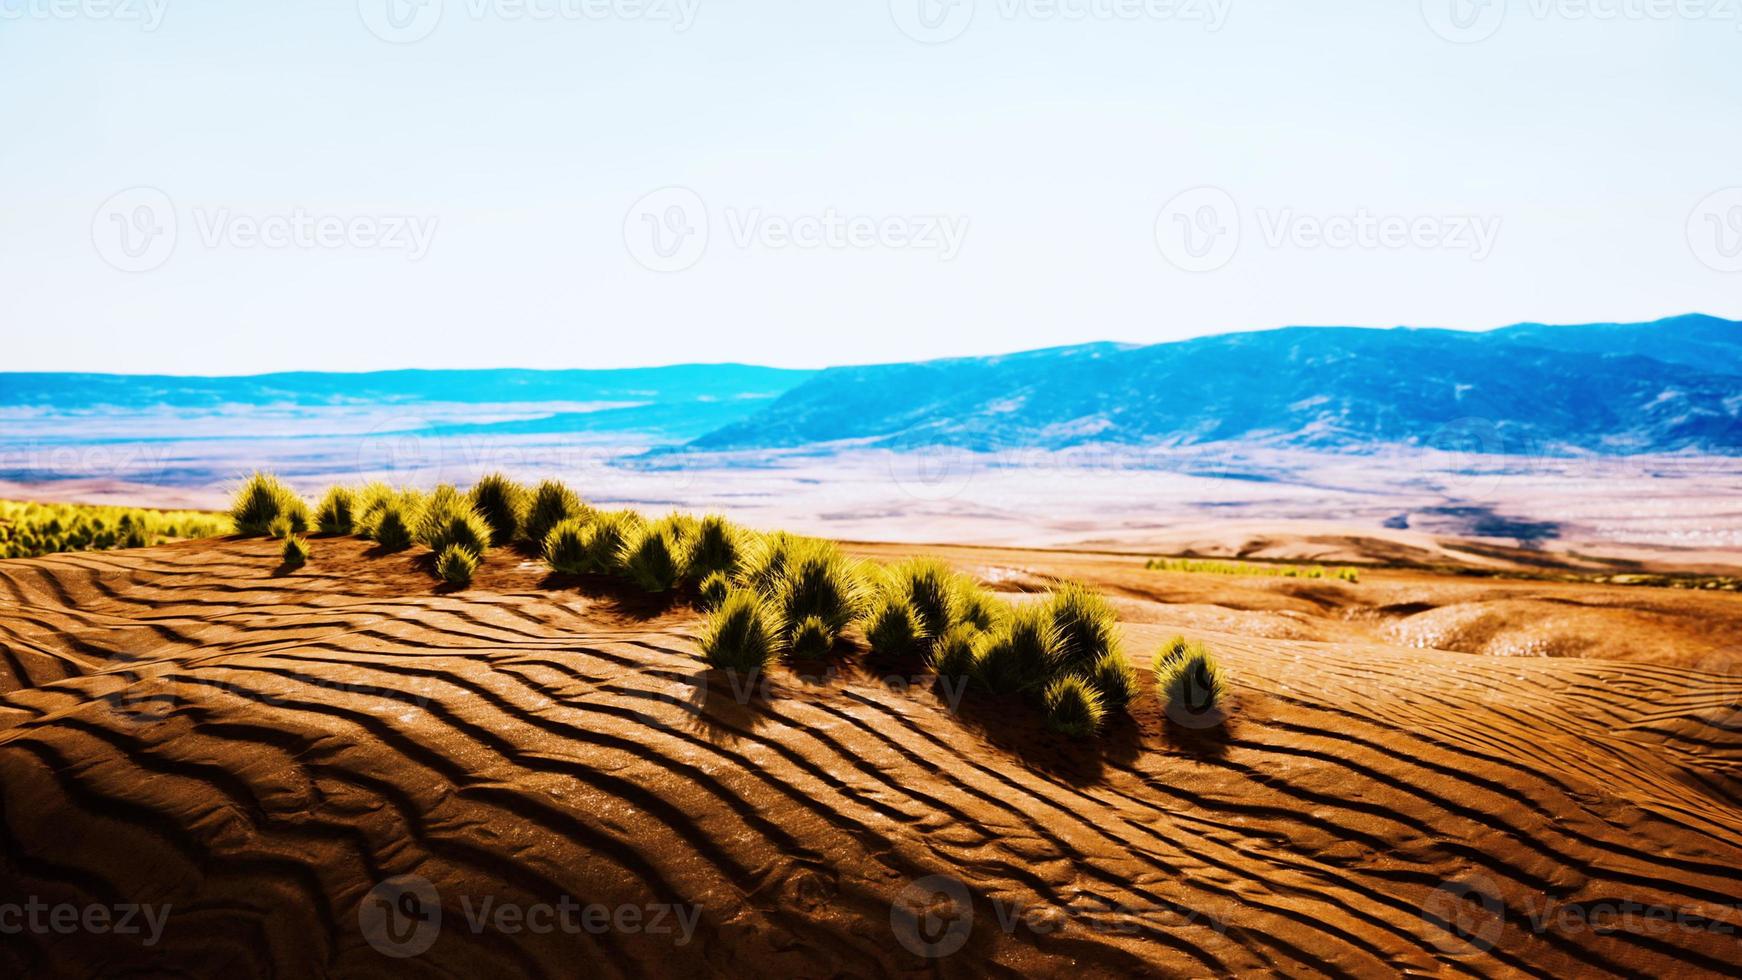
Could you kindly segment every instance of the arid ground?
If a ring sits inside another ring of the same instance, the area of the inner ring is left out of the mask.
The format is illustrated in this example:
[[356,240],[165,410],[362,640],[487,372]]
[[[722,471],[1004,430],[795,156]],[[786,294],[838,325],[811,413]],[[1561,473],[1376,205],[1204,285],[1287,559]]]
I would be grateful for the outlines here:
[[[57,907],[141,907],[135,930],[21,931],[0,942],[0,974],[265,976],[922,975],[1733,975],[1742,948],[1742,594],[1366,568],[1358,583],[1146,571],[1139,555],[965,546],[931,549],[1002,592],[1038,591],[1055,575],[1084,579],[1114,598],[1128,655],[1140,665],[1175,632],[1208,641],[1232,675],[1231,709],[1222,724],[1168,716],[1148,697],[1099,740],[1063,741],[1021,707],[935,685],[920,664],[855,658],[779,668],[756,685],[704,671],[694,643],[699,615],[597,582],[558,579],[510,551],[493,551],[470,590],[442,592],[408,555],[376,555],[354,539],[317,539],[309,566],[284,574],[270,540],[218,540],[0,564],[0,896],[28,896],[46,917]],[[861,544],[859,554],[891,558],[912,548]]]

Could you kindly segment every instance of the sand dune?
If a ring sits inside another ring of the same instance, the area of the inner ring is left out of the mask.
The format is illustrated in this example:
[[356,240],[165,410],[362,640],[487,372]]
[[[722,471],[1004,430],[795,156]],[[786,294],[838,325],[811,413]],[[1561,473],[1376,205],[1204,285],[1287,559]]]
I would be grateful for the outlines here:
[[[1181,628],[1213,643],[1234,675],[1232,717],[1218,728],[1169,721],[1151,698],[1097,743],[1060,743],[1019,708],[931,687],[916,663],[852,662],[777,672],[746,698],[731,678],[701,671],[691,610],[547,579],[540,568],[497,551],[467,592],[441,594],[409,556],[370,556],[361,541],[316,541],[316,560],[293,575],[276,574],[272,542],[234,540],[0,563],[0,890],[53,903],[168,906],[157,943],[121,935],[5,937],[0,974],[91,976],[133,969],[188,975],[1077,975],[1726,975],[1742,957],[1742,670],[1728,668],[1742,597],[1377,573],[1357,585],[1146,573],[1135,558],[959,548],[948,557],[1008,591],[1068,572],[1116,594],[1134,658]],[[603,907],[611,927],[534,932],[535,909]],[[383,928],[403,888],[440,907],[439,929]],[[1543,645],[1548,634],[1593,636],[1579,647]]]

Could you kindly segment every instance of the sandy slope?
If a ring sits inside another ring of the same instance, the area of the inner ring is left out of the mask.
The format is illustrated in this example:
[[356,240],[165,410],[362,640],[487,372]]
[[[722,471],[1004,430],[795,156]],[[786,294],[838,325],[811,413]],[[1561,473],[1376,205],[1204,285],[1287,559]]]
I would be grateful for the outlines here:
[[[317,541],[316,562],[295,575],[275,576],[269,543],[224,541],[0,564],[0,900],[171,906],[159,943],[108,935],[5,935],[0,975],[112,975],[127,967],[200,976],[523,975],[1392,975],[1396,973],[1721,975],[1742,957],[1742,674],[1717,657],[1742,614],[1738,597],[1459,582],[1379,574],[1357,585],[1146,574],[1129,559],[964,549],[950,557],[1010,590],[1068,571],[1115,591],[1135,654],[1182,627],[1220,648],[1236,678],[1233,720],[1218,729],[1169,722],[1150,699],[1097,745],[1059,745],[1017,707],[970,698],[952,715],[947,692],[888,680],[920,674],[917,664],[840,662],[806,677],[784,668],[750,698],[698,668],[692,612],[546,579],[537,568],[497,552],[470,591],[440,595],[408,556],[367,557],[358,541]],[[1630,658],[1502,657],[1413,648],[1397,624],[1469,604],[1514,604],[1495,636],[1529,624],[1544,603],[1594,617],[1577,628],[1657,638]],[[383,956],[371,888],[398,875],[422,878],[441,906],[429,949],[406,960]],[[485,901],[521,909],[567,901],[636,911],[605,931],[514,932],[518,919],[470,922]],[[696,916],[688,943],[674,930],[675,910]]]

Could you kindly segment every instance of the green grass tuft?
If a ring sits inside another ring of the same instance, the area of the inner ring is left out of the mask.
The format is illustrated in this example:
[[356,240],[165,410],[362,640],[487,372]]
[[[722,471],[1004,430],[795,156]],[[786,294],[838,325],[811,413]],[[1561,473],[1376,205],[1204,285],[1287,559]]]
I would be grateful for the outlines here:
[[599,574],[621,575],[627,573],[623,564],[625,547],[637,535],[645,523],[638,513],[626,510],[606,512],[595,512],[588,524],[585,543],[587,552],[586,565],[587,571]]
[[723,571],[715,571],[707,574],[702,580],[698,588],[699,607],[705,612],[710,612],[718,608],[733,587],[731,577]]
[[794,625],[786,635],[784,645],[788,654],[794,658],[811,659],[826,656],[834,646],[839,633],[831,628],[818,616],[807,616]]
[[777,654],[775,638],[760,597],[749,589],[736,589],[731,592],[705,622],[700,644],[705,660],[711,667],[746,672],[758,671],[773,661]]
[[423,509],[416,526],[415,540],[439,555],[450,547],[457,545],[480,557],[490,547],[492,531],[489,525],[473,506],[468,498],[451,485],[439,485],[430,496]]
[[677,584],[683,573],[680,556],[682,527],[669,518],[637,529],[625,537],[621,553],[620,563],[627,576],[642,589],[649,592],[666,592]]
[[1046,722],[1050,728],[1072,737],[1085,737],[1095,734],[1102,726],[1106,712],[1102,697],[1088,682],[1075,675],[1065,675],[1051,682],[1044,691],[1043,700]]
[[919,618],[928,637],[942,637],[957,620],[958,576],[948,564],[938,559],[916,558],[901,563],[889,570],[886,585],[892,595],[906,600]]
[[289,517],[280,515],[270,522],[268,529],[268,535],[276,540],[287,540],[297,531]]
[[875,600],[865,619],[865,633],[873,651],[890,656],[904,656],[923,652],[929,638],[919,615],[905,599],[888,594]]
[[803,548],[809,539],[779,531],[766,534],[754,535],[747,544],[739,578],[740,583],[765,596],[772,596],[785,578],[789,559],[795,548]]
[[974,670],[975,647],[983,632],[973,624],[965,622],[954,625],[946,634],[934,641],[930,656],[933,668],[940,676],[959,679],[971,676]]
[[282,564],[287,568],[295,569],[305,565],[309,556],[309,547],[307,541],[300,536],[292,534],[285,537],[281,553]]
[[407,505],[399,502],[391,502],[379,514],[373,525],[372,537],[382,548],[391,551],[400,551],[410,547],[413,542],[412,523],[416,518],[408,514]]
[[510,545],[519,536],[531,504],[530,494],[523,486],[500,473],[491,473],[481,478],[469,491],[470,502],[475,511],[482,517],[491,530],[491,544],[498,547]]
[[520,531],[522,538],[534,547],[542,547],[553,529],[562,522],[587,516],[589,509],[580,496],[558,480],[544,480],[531,493]]
[[1200,642],[1175,641],[1182,645],[1176,648],[1173,642],[1165,646],[1155,659],[1154,670],[1157,692],[1171,717],[1201,717],[1222,706],[1227,692],[1226,678],[1222,669],[1207,647]]
[[740,530],[722,517],[715,515],[709,515],[698,521],[688,537],[685,561],[686,575],[693,580],[703,578],[714,572],[724,573],[729,577],[737,575],[744,561],[742,534]]
[[331,535],[349,535],[354,531],[358,493],[346,486],[332,486],[325,492],[315,512],[315,526],[320,533]]
[[1114,650],[1104,655],[1093,667],[1085,678],[1100,694],[1106,707],[1110,710],[1123,710],[1139,696],[1140,686],[1137,673],[1121,652]]
[[833,543],[802,539],[789,547],[780,579],[773,584],[767,597],[772,605],[781,635],[788,643],[792,642],[801,623],[812,618],[819,620],[832,648],[835,639],[865,610],[870,592],[858,563],[847,559]]
[[310,528],[307,504],[287,486],[270,474],[257,471],[246,479],[236,493],[230,511],[231,520],[237,534],[248,536],[260,536],[268,534],[273,521],[284,517],[295,533],[304,533]]
[[589,525],[581,519],[570,518],[560,522],[549,531],[543,542],[542,555],[549,568],[559,573],[573,575],[583,574],[589,571],[588,541],[590,537]]
[[480,561],[478,555],[462,545],[450,544],[439,553],[436,564],[437,575],[447,584],[462,587],[470,584]]
[[1058,633],[1058,652],[1061,668],[1086,675],[1108,654],[1117,652],[1119,645],[1117,616],[1105,598],[1078,583],[1064,582],[1057,586],[1047,604],[1047,611]]
[[1006,611],[1006,605],[1000,601],[990,592],[966,576],[961,576],[955,583],[955,605],[958,622],[969,624],[980,631],[990,631],[998,625]]
[[1013,608],[1005,619],[992,631],[983,636],[975,652],[975,676],[984,687],[998,693],[1036,692],[1050,681],[1059,662],[1059,633],[1044,603],[1030,603]]

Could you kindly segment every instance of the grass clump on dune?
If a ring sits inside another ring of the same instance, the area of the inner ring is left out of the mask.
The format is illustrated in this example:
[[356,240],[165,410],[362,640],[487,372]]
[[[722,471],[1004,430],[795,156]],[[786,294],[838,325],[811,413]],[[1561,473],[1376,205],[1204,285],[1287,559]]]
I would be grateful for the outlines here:
[[1099,693],[1106,707],[1111,710],[1122,710],[1138,697],[1140,690],[1138,675],[1122,653],[1116,649],[1108,652],[1095,664],[1085,678]]
[[521,537],[534,548],[541,548],[554,528],[562,522],[585,517],[589,510],[581,497],[560,481],[544,480],[531,491],[520,529]]
[[645,523],[639,514],[626,510],[596,513],[588,523],[585,541],[586,555],[585,566],[587,571],[598,574],[622,574],[625,547]]
[[974,670],[977,681],[995,693],[1019,693],[1036,691],[1051,680],[1059,657],[1059,633],[1047,608],[1038,602],[1014,607],[999,626],[982,636],[974,657]]
[[490,526],[476,510],[468,498],[451,485],[441,485],[431,494],[417,521],[414,536],[415,540],[439,555],[451,546],[461,547],[480,557],[490,546],[493,534]]
[[1204,644],[1178,637],[1163,645],[1155,660],[1154,673],[1157,693],[1172,719],[1197,718],[1209,715],[1223,706],[1228,691],[1225,674],[1214,656]]
[[947,563],[936,559],[916,558],[898,564],[888,571],[885,587],[892,595],[905,600],[917,615],[928,637],[942,637],[956,621],[958,596],[957,575]]
[[872,651],[891,656],[905,656],[924,652],[929,637],[921,617],[908,601],[897,596],[885,595],[876,599],[866,617],[864,629]]
[[807,616],[783,630],[782,645],[789,656],[801,659],[812,659],[826,656],[833,648],[839,635],[818,616]]
[[[868,593],[863,574],[855,563],[846,558],[831,542],[801,541],[788,548],[781,577],[772,584],[768,596],[773,607],[782,640],[796,656],[817,656],[831,649],[840,635],[865,609]],[[800,630],[808,622],[809,626],[804,644],[797,641]]]
[[468,495],[472,507],[491,529],[490,543],[494,546],[507,546],[519,536],[529,510],[531,501],[528,491],[521,485],[499,473],[492,473],[481,478],[470,490]]
[[955,607],[958,621],[972,626],[975,630],[986,631],[994,629],[1002,619],[1006,610],[1005,604],[996,598],[991,593],[969,578],[963,576],[957,579],[955,590]]
[[674,587],[682,576],[683,570],[679,553],[682,546],[680,525],[670,518],[627,532],[621,548],[619,563],[628,578],[646,592],[665,592]]
[[284,538],[284,543],[280,553],[283,566],[290,569],[300,568],[306,564],[309,556],[309,546],[305,539],[297,535],[289,535]]
[[760,596],[748,589],[734,589],[706,621],[700,643],[705,660],[710,667],[746,672],[758,671],[773,661],[777,655],[776,640]]
[[1043,701],[1046,723],[1054,730],[1072,737],[1085,737],[1097,733],[1104,723],[1106,709],[1101,694],[1090,684],[1077,675],[1069,674],[1055,680],[1044,690]]
[[709,515],[702,518],[689,533],[684,563],[687,575],[693,579],[703,578],[712,573],[722,573],[729,577],[737,575],[744,561],[742,535],[739,529],[719,515]]
[[316,509],[315,516],[315,526],[320,533],[331,535],[347,535],[354,532],[358,494],[347,486],[333,486],[326,491]]
[[447,584],[460,587],[469,585],[479,564],[479,557],[467,548],[457,544],[449,544],[438,556],[436,564],[437,575]]
[[1105,598],[1076,582],[1064,582],[1056,587],[1046,605],[1046,611],[1058,633],[1057,652],[1062,668],[1087,675],[1107,654],[1118,652],[1119,642],[1116,614]]
[[755,536],[747,547],[739,579],[740,583],[765,596],[773,594],[785,576],[788,562],[794,549],[802,547],[808,539],[782,531],[777,531]]
[[283,518],[297,534],[306,532],[310,524],[307,504],[287,486],[270,474],[257,471],[247,478],[236,492],[230,512],[230,517],[236,533],[245,536],[260,536],[268,534],[274,521]]
[[983,632],[972,623],[964,622],[957,624],[941,637],[934,639],[930,657],[933,668],[939,676],[955,679],[967,678],[973,674],[975,646]]
[[588,571],[588,542],[590,535],[588,524],[582,520],[571,518],[557,523],[545,536],[542,547],[542,557],[551,569],[561,574],[578,575]]
[[413,525],[417,518],[413,505],[397,500],[388,503],[372,520],[368,536],[387,551],[401,551],[410,547],[414,541]]
[[733,588],[731,576],[721,571],[709,572],[698,585],[698,600],[700,608],[705,612],[710,612],[718,608]]

